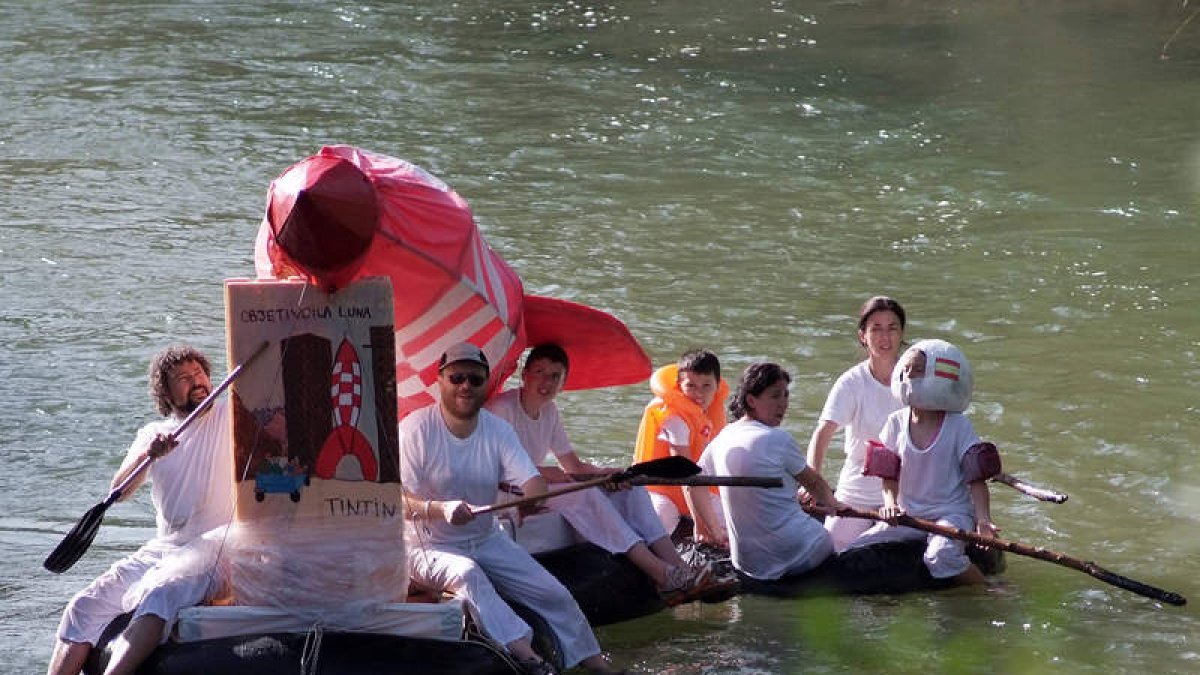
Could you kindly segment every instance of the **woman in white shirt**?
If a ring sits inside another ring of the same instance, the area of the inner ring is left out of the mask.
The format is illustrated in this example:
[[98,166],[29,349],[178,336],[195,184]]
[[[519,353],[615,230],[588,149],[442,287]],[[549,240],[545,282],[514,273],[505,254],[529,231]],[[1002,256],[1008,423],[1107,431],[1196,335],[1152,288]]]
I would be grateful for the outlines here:
[[765,476],[782,478],[783,486],[775,488],[719,487],[728,532],[732,561],[737,570],[755,579],[767,581],[805,572],[817,566],[834,552],[830,535],[817,520],[805,513],[796,498],[797,488],[802,486],[829,512],[839,507],[829,485],[814,469],[808,466],[798,444],[789,433],[779,428],[788,408],[790,375],[775,363],[754,363],[744,372],[729,406],[731,416],[737,420],[726,426],[708,445],[699,463],[706,473],[718,476]]
[[[808,446],[807,462],[816,471],[821,472],[828,447],[837,429],[844,427],[844,445],[846,457],[836,484],[836,497],[840,502],[875,512],[883,505],[882,484],[879,478],[862,475],[869,441],[876,440],[889,414],[903,407],[891,392],[891,376],[902,349],[906,320],[905,311],[896,300],[885,296],[869,298],[860,310],[857,335],[859,343],[867,353],[867,358],[842,374],[831,389]],[[853,540],[872,525],[871,521],[831,516],[824,522],[833,539],[835,551],[841,552]]]

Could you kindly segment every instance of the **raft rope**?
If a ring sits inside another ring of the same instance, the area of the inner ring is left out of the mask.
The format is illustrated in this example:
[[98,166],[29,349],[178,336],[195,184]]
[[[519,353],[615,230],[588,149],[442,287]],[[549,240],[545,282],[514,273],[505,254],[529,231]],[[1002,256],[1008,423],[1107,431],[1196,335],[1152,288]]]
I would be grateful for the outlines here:
[[311,627],[306,636],[300,659],[300,675],[316,675],[318,672],[320,652],[323,638],[323,624],[318,621]]
[[501,644],[484,634],[469,612],[464,612],[464,622],[462,634],[462,640],[479,644],[491,651],[511,669],[513,673],[519,674],[523,672],[522,668],[513,655]]

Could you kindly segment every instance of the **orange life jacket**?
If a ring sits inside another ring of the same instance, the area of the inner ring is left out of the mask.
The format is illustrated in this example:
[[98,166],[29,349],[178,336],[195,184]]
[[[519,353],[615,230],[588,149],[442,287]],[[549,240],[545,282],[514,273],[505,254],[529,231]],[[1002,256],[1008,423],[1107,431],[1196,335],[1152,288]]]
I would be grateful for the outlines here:
[[[719,380],[717,392],[707,410],[703,410],[694,402],[686,397],[678,387],[678,365],[672,364],[655,370],[650,382],[650,388],[655,397],[646,407],[639,427],[635,449],[635,462],[639,463],[671,456],[670,446],[667,441],[658,438],[664,422],[673,415],[682,418],[689,428],[689,458],[697,462],[709,442],[725,425],[725,402],[729,393],[729,387],[724,379]],[[690,514],[681,486],[647,486],[648,490],[661,494],[671,499],[682,515]],[[716,487],[710,488],[713,493],[717,492]]]

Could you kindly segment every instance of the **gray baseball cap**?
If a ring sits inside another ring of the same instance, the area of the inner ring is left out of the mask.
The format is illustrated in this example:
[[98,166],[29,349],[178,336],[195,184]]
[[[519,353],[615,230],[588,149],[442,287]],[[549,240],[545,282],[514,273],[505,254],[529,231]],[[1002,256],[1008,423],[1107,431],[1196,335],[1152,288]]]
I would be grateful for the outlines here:
[[468,342],[461,342],[450,347],[443,353],[440,359],[438,368],[439,372],[451,363],[467,361],[477,363],[482,365],[490,370],[490,365],[486,356],[480,348]]

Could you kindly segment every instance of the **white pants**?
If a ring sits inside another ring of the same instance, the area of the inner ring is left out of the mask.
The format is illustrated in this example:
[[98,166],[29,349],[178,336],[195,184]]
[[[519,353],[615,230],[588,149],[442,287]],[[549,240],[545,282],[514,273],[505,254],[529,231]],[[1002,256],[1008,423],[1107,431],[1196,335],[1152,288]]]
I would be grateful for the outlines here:
[[[650,492],[649,496],[655,511],[663,527],[668,534],[673,534],[681,519],[681,515],[675,503],[669,498],[658,493]],[[725,522],[722,503],[718,495],[706,490],[703,494],[710,497],[715,515],[722,524]]]
[[165,577],[157,572],[170,565],[171,555],[179,553],[182,548],[152,541],[130,555],[116,562],[102,575],[73,597],[64,611],[58,629],[60,640],[95,645],[107,625],[118,615],[133,610],[133,620],[148,614],[165,620],[164,633],[159,640],[164,642],[180,610],[201,603],[214,587],[213,574],[205,571],[193,575]]
[[[918,540],[925,539],[927,543],[923,558],[924,562],[932,577],[938,579],[954,577],[968,570],[972,563],[966,554],[965,542],[916,529],[903,526],[893,526],[880,521],[852,542],[849,548],[856,548],[884,542]],[[973,517],[961,515],[951,515],[936,519],[938,524],[954,527],[968,531],[974,531],[975,525]]]
[[853,541],[873,527],[875,521],[857,518],[847,517],[829,516],[825,518],[824,527],[831,535],[834,552],[840,553],[850,547]]
[[497,530],[481,540],[462,543],[429,543],[424,548],[412,547],[408,553],[413,581],[432,589],[449,592],[463,600],[484,632],[492,639],[505,645],[517,640],[531,638],[532,630],[501,597],[500,593],[529,608],[545,619],[561,648],[565,667],[570,668],[585,659],[600,653],[599,645],[584,615],[567,589],[519,545]]
[[650,494],[644,487],[635,487],[629,490],[606,492],[599,488],[591,488],[550,498],[544,503],[550,510],[561,514],[568,523],[586,540],[613,554],[626,553],[640,541],[649,544],[668,536],[652,504]]
[[[826,516],[824,523],[825,529],[830,533],[835,553],[839,553],[850,547],[853,541],[875,525],[876,521],[858,518],[833,516]],[[873,504],[839,498],[843,503],[858,508],[874,512],[878,512],[882,505],[882,502]]]

